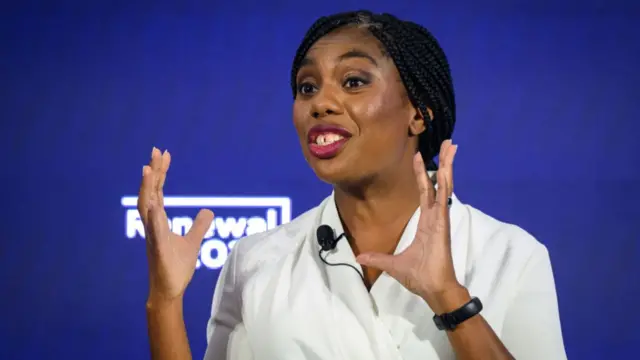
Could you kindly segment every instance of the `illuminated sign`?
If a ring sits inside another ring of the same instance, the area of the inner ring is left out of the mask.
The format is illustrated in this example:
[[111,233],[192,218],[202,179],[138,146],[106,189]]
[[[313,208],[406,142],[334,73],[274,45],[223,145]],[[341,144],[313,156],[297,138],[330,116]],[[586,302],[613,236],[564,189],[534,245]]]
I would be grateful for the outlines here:
[[[170,229],[175,233],[181,235],[186,234],[193,224],[194,218],[198,211],[203,208],[211,209],[216,215],[204,238],[197,263],[197,268],[220,269],[225,262],[237,239],[272,229],[291,220],[291,199],[287,197],[200,197],[164,196],[164,203],[168,218]],[[144,239],[145,234],[144,227],[137,209],[137,196],[123,196],[120,203],[125,209],[125,236],[130,239],[140,238]]]

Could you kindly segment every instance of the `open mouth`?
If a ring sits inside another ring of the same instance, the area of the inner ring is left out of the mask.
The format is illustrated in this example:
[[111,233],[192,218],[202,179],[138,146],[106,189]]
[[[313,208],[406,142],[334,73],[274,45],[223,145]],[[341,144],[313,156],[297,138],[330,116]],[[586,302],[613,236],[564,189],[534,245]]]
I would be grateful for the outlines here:
[[310,129],[308,136],[308,144],[311,154],[317,157],[317,158],[326,159],[334,157],[338,154],[352,135],[351,133],[344,129],[339,127],[327,125],[317,125]]

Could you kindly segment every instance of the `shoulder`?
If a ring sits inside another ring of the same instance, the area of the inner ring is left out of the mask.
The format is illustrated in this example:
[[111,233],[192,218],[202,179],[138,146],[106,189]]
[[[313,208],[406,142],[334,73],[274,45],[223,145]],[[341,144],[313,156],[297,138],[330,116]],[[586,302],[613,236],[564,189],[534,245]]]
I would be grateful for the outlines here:
[[242,282],[257,270],[266,264],[277,260],[288,254],[296,248],[301,242],[305,240],[306,236],[314,225],[317,215],[320,210],[320,206],[309,210],[287,223],[270,230],[264,232],[251,235],[240,239],[235,243],[225,267],[233,267],[234,277],[237,281]]
[[493,288],[505,286],[512,290],[520,288],[522,284],[540,278],[546,281],[552,281],[550,257],[546,246],[530,233],[517,225],[496,219],[469,205],[463,205],[466,213],[464,224],[466,228],[466,273],[473,278],[489,281],[485,285]]
[[517,225],[499,220],[469,205],[464,205],[468,215],[468,221],[470,237],[469,245],[474,255],[490,255],[516,257],[522,259],[526,259],[538,253],[546,253],[547,251],[545,246],[529,232]]
[[315,223],[316,215],[320,210],[321,205],[308,211],[289,222],[267,231],[250,235],[240,239],[235,242],[218,278],[214,290],[210,317],[207,327],[208,346],[205,358],[212,359],[219,355],[246,351],[246,344],[241,334],[244,330],[242,323],[243,292],[250,277],[265,266],[285,256],[295,249],[304,239]]
[[[465,284],[472,294],[483,300],[483,316],[513,355],[517,358],[544,359],[566,359],[563,344],[554,278],[547,248],[530,233],[517,225],[496,219],[469,205],[463,205],[462,220],[459,230],[465,246],[461,246],[464,260],[464,276]],[[539,334],[532,338],[531,333]]]

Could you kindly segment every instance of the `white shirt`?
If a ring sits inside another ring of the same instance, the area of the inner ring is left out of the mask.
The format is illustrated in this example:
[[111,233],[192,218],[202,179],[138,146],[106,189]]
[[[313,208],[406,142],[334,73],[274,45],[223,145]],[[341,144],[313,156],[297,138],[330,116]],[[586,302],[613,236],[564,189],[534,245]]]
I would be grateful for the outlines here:
[[[333,227],[336,235],[342,234],[343,230],[332,194],[319,205],[290,222],[270,231],[246,237],[236,244],[220,275],[214,292],[211,317],[207,328],[208,346],[204,360],[409,360],[456,359],[445,331],[437,330],[432,319],[433,313],[424,300],[408,291],[398,281],[383,273],[368,292],[358,273],[348,266],[328,266],[319,259],[316,229],[324,223]],[[458,281],[483,302],[482,315],[515,358],[522,360],[566,360],[561,331],[554,280],[549,257],[545,246],[519,227],[498,221],[467,205],[460,203],[454,195],[450,211],[453,262]],[[347,241],[343,239],[325,259],[330,263],[347,263],[362,271]],[[397,247],[396,254],[406,248],[414,238],[420,211],[418,208],[408,223]]]

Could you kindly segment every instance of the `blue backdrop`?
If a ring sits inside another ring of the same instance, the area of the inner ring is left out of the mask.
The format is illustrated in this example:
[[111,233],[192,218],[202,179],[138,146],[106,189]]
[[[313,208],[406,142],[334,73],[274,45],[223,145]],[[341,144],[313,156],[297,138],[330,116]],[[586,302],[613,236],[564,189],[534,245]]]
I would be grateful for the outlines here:
[[206,345],[205,328],[214,284],[233,238],[271,227],[316,205],[331,189],[317,180],[303,160],[291,121],[290,65],[297,46],[307,28],[317,16],[362,7],[385,11],[422,23],[435,33],[450,57],[456,86],[459,119],[454,137],[460,147],[456,161],[456,191],[460,199],[500,219],[523,226],[548,247],[554,267],[567,352],[571,359],[633,358],[640,343],[638,326],[640,211],[640,156],[638,111],[640,48],[640,6],[632,1],[385,1],[257,2],[193,3],[164,1],[54,2],[25,1],[3,6],[0,17],[2,85],[0,144],[2,206],[0,359],[148,359],[144,304],[147,293],[147,272],[144,245],[135,211],[128,205],[138,189],[142,165],[148,161],[152,146],[171,149],[173,160],[165,194],[174,196],[169,213],[176,232],[187,227],[198,203],[180,196],[200,196],[195,201],[211,206],[219,217],[206,242],[198,271],[186,294],[185,316],[195,358],[201,358]]

